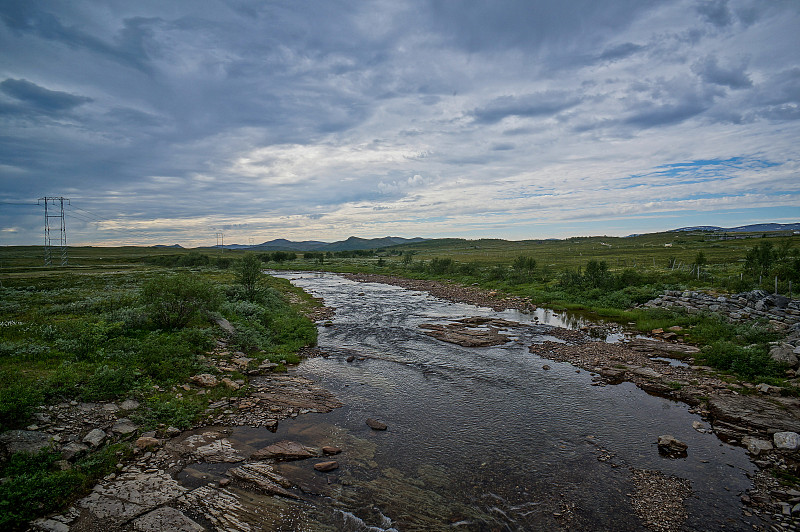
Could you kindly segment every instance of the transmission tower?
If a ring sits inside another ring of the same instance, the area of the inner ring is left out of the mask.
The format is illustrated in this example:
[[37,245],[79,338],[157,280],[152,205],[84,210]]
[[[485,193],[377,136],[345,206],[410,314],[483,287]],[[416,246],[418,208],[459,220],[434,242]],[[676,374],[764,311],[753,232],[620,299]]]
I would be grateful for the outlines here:
[[[52,262],[52,256],[55,254],[60,256],[60,263],[63,267],[68,264],[67,245],[67,240],[64,210],[64,201],[70,206],[70,199],[62,197],[43,197],[38,199],[38,204],[44,206],[44,214],[45,218],[44,231],[44,262],[45,266],[50,266]],[[58,244],[55,246],[50,232],[58,231]],[[55,229],[55,223],[54,227],[51,231],[51,219],[58,219],[58,229]],[[52,214],[48,206],[51,204],[58,209],[52,209],[59,214]],[[57,252],[52,250],[57,247]]]
[[217,241],[217,242],[216,246],[220,248],[222,254],[223,251],[224,253],[224,237],[223,233],[219,232],[215,233],[215,234]]

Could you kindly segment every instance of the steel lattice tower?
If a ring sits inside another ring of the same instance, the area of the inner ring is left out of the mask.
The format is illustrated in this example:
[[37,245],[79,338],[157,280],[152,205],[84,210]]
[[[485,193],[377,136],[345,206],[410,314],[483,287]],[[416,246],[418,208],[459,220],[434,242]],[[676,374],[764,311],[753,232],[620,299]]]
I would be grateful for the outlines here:
[[[64,202],[70,203],[69,198],[59,197],[43,197],[38,199],[38,204],[44,206],[44,214],[45,218],[44,231],[44,265],[49,267],[52,263],[53,248],[57,247],[57,253],[60,257],[60,263],[63,267],[68,264],[67,239],[64,210]],[[54,246],[51,234],[51,219],[58,219],[58,245]],[[50,204],[58,207],[57,214],[52,214],[48,208]]]

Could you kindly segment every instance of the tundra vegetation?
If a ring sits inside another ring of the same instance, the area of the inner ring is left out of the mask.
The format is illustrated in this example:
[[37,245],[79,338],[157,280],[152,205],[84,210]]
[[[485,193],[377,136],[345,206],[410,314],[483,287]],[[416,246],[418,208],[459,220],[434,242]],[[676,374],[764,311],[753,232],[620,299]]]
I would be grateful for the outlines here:
[[[103,402],[135,398],[141,405],[133,420],[144,431],[160,425],[190,428],[209,405],[227,395],[246,393],[246,386],[236,391],[220,385],[203,394],[176,388],[197,373],[219,373],[206,364],[204,354],[214,347],[218,338],[227,337],[230,348],[243,351],[258,362],[264,361],[298,363],[298,349],[316,342],[316,326],[303,314],[318,303],[286,281],[261,274],[261,260],[253,254],[227,254],[192,252],[173,255],[135,248],[111,250],[72,248],[70,267],[38,267],[40,248],[3,248],[0,254],[0,431],[23,428],[33,423],[31,415],[50,405],[71,401]],[[0,529],[16,529],[32,518],[56,510],[114,469],[121,456],[130,452],[129,445],[116,443],[99,448],[63,471],[59,464],[60,455],[47,449],[37,455],[13,454],[0,464]],[[224,318],[233,325],[235,333],[226,333],[216,322]]]

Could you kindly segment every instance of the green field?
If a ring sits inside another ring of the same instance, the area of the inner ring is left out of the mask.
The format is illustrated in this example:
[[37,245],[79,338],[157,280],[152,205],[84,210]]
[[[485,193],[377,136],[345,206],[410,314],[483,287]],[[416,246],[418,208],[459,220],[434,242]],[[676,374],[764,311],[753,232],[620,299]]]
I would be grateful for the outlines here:
[[[0,248],[0,431],[27,427],[40,407],[69,401],[106,402],[134,398],[142,405],[131,418],[142,431],[172,426],[185,430],[200,420],[209,404],[225,397],[247,393],[247,376],[236,372],[223,375],[246,383],[238,390],[221,385],[208,390],[178,388],[199,372],[223,376],[206,358],[218,338],[225,338],[231,351],[241,350],[254,359],[253,367],[266,360],[279,364],[275,371],[286,371],[282,361],[298,363],[297,349],[316,343],[316,327],[303,313],[319,304],[286,281],[261,274],[261,263],[251,255],[249,271],[245,261],[189,252],[181,254],[185,265],[160,266],[148,262],[166,256],[159,250],[140,248],[71,248],[68,267],[42,267],[41,248]],[[97,479],[114,471],[120,456],[131,454],[131,442],[104,445],[65,467],[58,452],[45,451],[32,457],[21,453],[0,460],[0,530],[24,529],[28,520],[57,509],[93,485]],[[226,333],[216,322],[224,317],[236,328],[233,334]]]

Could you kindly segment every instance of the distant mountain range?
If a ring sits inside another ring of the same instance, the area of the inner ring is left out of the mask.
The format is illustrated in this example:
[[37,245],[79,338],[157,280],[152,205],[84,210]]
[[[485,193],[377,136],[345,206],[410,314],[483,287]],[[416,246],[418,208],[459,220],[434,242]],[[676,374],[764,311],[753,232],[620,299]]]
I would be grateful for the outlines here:
[[763,224],[755,224],[728,228],[724,228],[716,226],[702,226],[686,227],[672,230],[667,232],[683,232],[700,231],[723,232],[761,232],[784,231],[796,231],[800,230],[800,223],[785,224],[771,223],[765,223]]
[[247,249],[263,251],[337,251],[350,251],[382,248],[396,245],[421,242],[428,239],[418,237],[409,239],[389,236],[381,238],[367,239],[352,236],[345,240],[330,243],[318,241],[307,241],[295,242],[284,239],[277,239],[254,245],[226,244],[224,249]]

